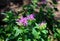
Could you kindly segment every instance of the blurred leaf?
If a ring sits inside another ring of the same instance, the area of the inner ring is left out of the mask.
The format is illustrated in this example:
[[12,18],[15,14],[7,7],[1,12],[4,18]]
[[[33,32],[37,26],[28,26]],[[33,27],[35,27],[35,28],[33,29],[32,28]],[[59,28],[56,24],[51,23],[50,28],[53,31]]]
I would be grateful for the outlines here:
[[33,41],[38,41],[35,39],[33,39]]
[[36,39],[39,39],[40,38],[39,34],[40,36],[40,32],[37,32],[33,27],[32,32],[32,33]]
[[51,41],[51,38],[49,36],[47,41]]
[[60,34],[60,29],[56,29],[59,34]]
[[19,37],[17,41],[22,41],[22,37]]
[[55,4],[57,4],[57,0],[53,0],[51,1]]
[[39,29],[39,25],[36,23],[34,24],[36,25],[35,28]]
[[33,8],[37,7],[37,4],[38,0],[32,0],[33,6]]
[[40,25],[40,30],[46,29],[46,27],[47,23],[42,24],[44,25]]
[[42,39],[41,37],[41,41],[44,41],[43,37]]
[[25,39],[25,41],[32,41],[29,39]]
[[14,27],[15,35],[15,37],[24,32],[23,31],[22,29],[18,29],[18,27]]
[[42,34],[43,32],[46,36],[48,32],[48,31],[49,30],[42,30]]

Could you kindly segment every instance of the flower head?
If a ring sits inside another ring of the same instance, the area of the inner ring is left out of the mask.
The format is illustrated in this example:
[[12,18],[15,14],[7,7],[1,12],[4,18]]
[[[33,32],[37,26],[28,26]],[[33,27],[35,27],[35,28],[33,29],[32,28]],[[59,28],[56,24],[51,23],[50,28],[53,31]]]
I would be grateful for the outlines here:
[[22,17],[18,20],[17,21],[18,25],[22,25],[27,26],[28,24],[28,20],[34,20],[34,14],[30,14],[32,15],[28,15],[27,17]]
[[26,26],[28,25],[27,20],[27,18],[26,17],[22,17],[18,22],[18,23],[23,25]]
[[30,14],[32,15],[28,15],[27,18],[29,20],[34,20],[34,14]]

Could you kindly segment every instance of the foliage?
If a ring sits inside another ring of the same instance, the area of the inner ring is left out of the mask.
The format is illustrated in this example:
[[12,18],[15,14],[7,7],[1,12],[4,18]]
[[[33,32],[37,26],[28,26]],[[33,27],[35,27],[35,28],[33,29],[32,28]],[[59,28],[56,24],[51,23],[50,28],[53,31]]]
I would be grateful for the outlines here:
[[[46,3],[45,6],[43,4],[41,4],[41,7],[39,8],[39,12],[37,13],[34,10],[37,7],[37,2],[39,2],[37,0],[34,0],[32,1],[33,4],[30,4],[31,5],[23,6],[23,11],[22,11],[22,14],[21,14],[22,16],[21,16],[18,14],[17,16],[13,11],[8,11],[8,12],[3,13],[7,16],[2,20],[8,23],[7,24],[3,26],[0,26],[0,41],[55,41],[54,39],[57,39],[57,41],[60,41],[59,37],[60,38],[60,23],[54,19],[54,9],[48,6]],[[51,37],[51,36],[53,36]],[[43,2],[43,1],[42,2]],[[21,13],[21,12],[20,12]],[[52,39],[53,38],[53,39]]]

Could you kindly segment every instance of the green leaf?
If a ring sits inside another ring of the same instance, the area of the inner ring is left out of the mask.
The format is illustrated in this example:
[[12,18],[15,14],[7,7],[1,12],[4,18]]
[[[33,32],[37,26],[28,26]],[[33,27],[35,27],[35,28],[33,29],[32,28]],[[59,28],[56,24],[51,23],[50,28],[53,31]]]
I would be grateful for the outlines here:
[[44,41],[43,37],[42,39],[41,37],[41,41]]
[[42,25],[40,25],[40,30],[42,30],[46,29],[46,27],[47,23],[46,23]]
[[60,29],[56,29],[59,34],[60,34]]
[[42,30],[46,29],[46,27],[47,23],[43,24],[44,25],[40,25],[36,23],[35,24],[36,26],[34,27],[40,30]]
[[38,41],[35,39],[33,39],[33,41]]
[[48,31],[49,30],[42,30],[42,34],[43,32],[46,36],[48,32]]
[[33,27],[39,29],[39,25],[36,23],[34,24],[37,26]]
[[49,36],[47,41],[51,41],[51,38]]
[[40,38],[39,34],[40,36],[40,32],[37,32],[33,27],[32,32],[32,33],[36,39],[39,39]]
[[19,37],[17,41],[22,41],[22,37]]
[[31,41],[31,39],[25,39],[25,41]]
[[15,37],[24,32],[23,31],[22,29],[18,29],[18,27],[14,27],[14,31],[17,31],[15,33]]

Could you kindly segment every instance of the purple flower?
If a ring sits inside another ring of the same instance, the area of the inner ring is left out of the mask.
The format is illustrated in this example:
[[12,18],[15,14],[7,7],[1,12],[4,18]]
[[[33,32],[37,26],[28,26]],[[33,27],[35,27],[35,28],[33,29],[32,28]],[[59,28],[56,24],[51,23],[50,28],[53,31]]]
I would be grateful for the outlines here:
[[34,14],[30,14],[32,15],[28,15],[27,18],[29,20],[34,20]]
[[27,26],[28,25],[27,20],[27,18],[25,16],[24,18],[22,17],[19,21],[19,23],[25,25],[23,26]]
[[28,20],[34,20],[34,14],[30,14],[32,15],[28,15],[27,17],[21,17],[18,21],[17,19],[18,25],[22,25],[27,26],[28,24]]

